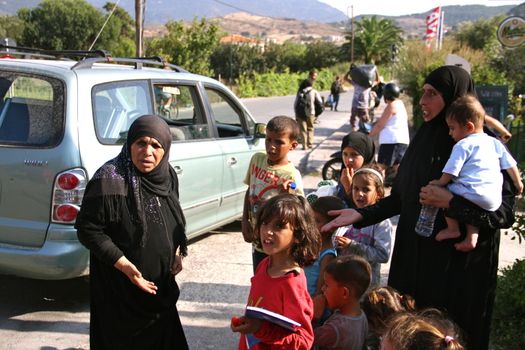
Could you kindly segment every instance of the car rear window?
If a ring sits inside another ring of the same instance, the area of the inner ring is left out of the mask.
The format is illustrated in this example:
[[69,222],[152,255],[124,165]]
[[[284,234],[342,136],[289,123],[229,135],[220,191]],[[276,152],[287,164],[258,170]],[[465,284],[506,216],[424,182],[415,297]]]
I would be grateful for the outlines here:
[[1,71],[0,76],[0,96],[2,96],[0,103],[0,144],[43,147],[51,147],[57,145],[60,141],[63,133],[64,109],[64,85],[60,80],[48,77]]

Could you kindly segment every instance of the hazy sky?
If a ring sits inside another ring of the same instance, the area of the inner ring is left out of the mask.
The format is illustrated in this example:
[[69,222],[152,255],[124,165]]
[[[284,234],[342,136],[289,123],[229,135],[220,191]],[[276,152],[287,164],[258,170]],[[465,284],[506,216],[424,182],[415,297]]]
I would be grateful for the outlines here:
[[512,5],[517,5],[521,3],[525,0],[519,1],[493,0],[447,0],[440,1],[416,0],[330,0],[318,0],[336,8],[349,15],[351,10],[349,6],[353,5],[354,15],[367,14],[394,15],[394,16],[426,12],[437,6],[477,4],[489,6]]

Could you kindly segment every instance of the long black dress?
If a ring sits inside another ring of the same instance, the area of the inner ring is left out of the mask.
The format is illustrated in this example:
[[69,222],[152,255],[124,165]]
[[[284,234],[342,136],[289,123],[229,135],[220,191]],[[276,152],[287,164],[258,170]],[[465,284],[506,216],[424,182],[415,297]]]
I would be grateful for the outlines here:
[[390,196],[385,198],[373,206],[357,210],[365,217],[358,226],[367,226],[394,215],[400,214],[389,275],[388,284],[401,292],[414,296],[418,307],[436,307],[446,311],[461,328],[471,350],[487,349],[497,276],[499,242],[500,238],[499,228],[511,226],[514,219],[513,212],[514,196],[510,179],[504,171],[503,202],[499,210],[491,215],[458,196],[454,196],[448,211],[449,215],[456,217],[460,222],[473,222],[481,228],[477,245],[473,251],[466,253],[457,251],[453,245],[465,237],[455,240],[435,241],[435,234],[446,226],[443,214],[440,209],[434,228],[434,234],[428,238],[422,237],[415,233],[415,227],[420,211],[419,196],[420,188],[431,180],[439,178],[451,151],[454,142],[448,135],[448,128],[445,121],[445,110],[456,98],[467,93],[473,93],[473,87],[469,77],[461,68],[446,66],[434,71],[433,80],[427,82],[441,92],[446,104],[444,111],[430,121],[423,124],[411,142],[402,162]]
[[[176,306],[179,295],[179,288],[170,270],[180,245],[182,254],[186,251],[185,222],[178,200],[178,181],[175,173],[164,159],[158,167],[163,173],[154,172],[149,177],[136,171],[130,160],[128,143],[118,156],[101,167],[88,184],[76,225],[79,239],[90,251],[90,279],[91,305],[90,344],[92,349],[188,349]],[[156,295],[148,294],[132,284],[125,274],[115,268],[114,263],[123,255],[136,266],[146,280],[153,281],[158,288]],[[129,143],[133,143],[134,125],[131,126]],[[145,118],[145,122],[154,125],[157,119]],[[167,152],[168,158],[170,137],[168,128]],[[163,136],[150,132],[159,141]],[[155,175],[162,180],[155,183]],[[142,136],[143,132],[134,135]]]

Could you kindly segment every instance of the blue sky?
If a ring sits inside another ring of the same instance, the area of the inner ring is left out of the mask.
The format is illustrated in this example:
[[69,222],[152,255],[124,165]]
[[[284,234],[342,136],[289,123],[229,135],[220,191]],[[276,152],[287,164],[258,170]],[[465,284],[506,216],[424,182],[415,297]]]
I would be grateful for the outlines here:
[[390,15],[395,16],[402,15],[425,12],[429,12],[433,8],[439,6],[456,5],[479,4],[489,6],[512,5],[517,5],[525,1],[487,0],[448,0],[438,1],[398,0],[350,0],[318,0],[332,6],[346,13],[350,16],[350,10],[349,6],[353,4],[354,15],[369,14]]

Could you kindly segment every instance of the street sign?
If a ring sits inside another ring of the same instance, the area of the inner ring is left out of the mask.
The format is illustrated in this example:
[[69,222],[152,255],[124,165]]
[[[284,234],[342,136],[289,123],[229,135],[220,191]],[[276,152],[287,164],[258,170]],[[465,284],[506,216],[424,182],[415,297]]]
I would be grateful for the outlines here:
[[507,114],[508,108],[508,86],[504,85],[480,85],[476,87],[476,92],[479,100],[483,106],[487,114],[499,120],[499,121],[503,121]]

